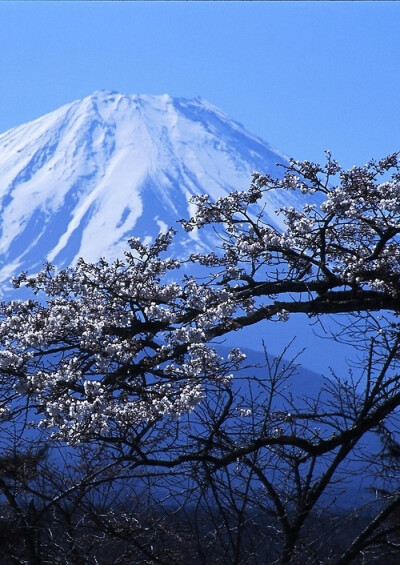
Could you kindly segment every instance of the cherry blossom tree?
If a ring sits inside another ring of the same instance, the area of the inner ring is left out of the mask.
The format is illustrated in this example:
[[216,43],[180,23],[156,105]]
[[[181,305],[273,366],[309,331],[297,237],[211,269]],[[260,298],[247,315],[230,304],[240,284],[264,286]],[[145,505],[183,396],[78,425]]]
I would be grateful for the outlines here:
[[[51,264],[35,276],[21,275],[14,284],[34,292],[33,298],[5,303],[1,306],[0,339],[1,418],[5,422],[25,417],[31,425],[72,446],[102,445],[108,456],[133,473],[156,473],[160,488],[175,492],[171,477],[197,501],[200,514],[211,506],[226,526],[219,543],[222,563],[252,562],[243,552],[243,540],[229,536],[233,526],[245,537],[249,534],[242,521],[256,514],[261,495],[263,511],[273,513],[279,525],[272,525],[278,539],[269,548],[277,563],[295,563],[308,550],[320,551],[305,533],[324,494],[342,477],[355,471],[344,463],[354,459],[379,478],[383,463],[364,445],[366,436],[376,432],[391,437],[396,431],[400,395],[398,375],[400,336],[398,323],[400,267],[400,174],[397,154],[346,171],[327,153],[326,164],[291,161],[277,178],[255,173],[248,191],[233,193],[214,202],[204,195],[193,198],[194,216],[181,222],[185,232],[209,230],[216,242],[215,250],[181,259],[170,256],[175,230],[159,235],[150,245],[131,237],[125,257],[111,263],[103,259],[94,265],[81,260],[73,267],[58,272]],[[248,366],[245,386],[238,375],[245,365],[245,355],[236,347],[224,355],[218,345],[221,339],[265,320],[282,323],[299,312],[314,320],[335,314],[338,330],[331,338],[354,343],[358,358],[350,374],[330,378],[317,398],[295,398],[285,390],[287,367],[278,380],[267,359],[264,377],[252,377]],[[343,547],[323,556],[335,563],[349,563],[364,552],[397,547],[387,521],[400,505],[396,473],[376,505],[371,521]],[[276,226],[265,214],[266,194],[283,203],[287,192],[297,195],[298,208],[279,206]],[[257,551],[247,536],[246,548]]]

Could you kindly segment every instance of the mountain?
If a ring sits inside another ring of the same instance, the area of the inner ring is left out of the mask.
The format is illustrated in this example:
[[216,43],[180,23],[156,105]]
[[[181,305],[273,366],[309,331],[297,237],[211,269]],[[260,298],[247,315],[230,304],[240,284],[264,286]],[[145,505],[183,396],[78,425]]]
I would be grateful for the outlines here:
[[[126,95],[108,91],[101,91],[67,105],[34,121],[9,130],[0,136],[0,288],[6,297],[8,280],[23,270],[34,273],[48,260],[61,267],[73,264],[81,256],[88,261],[95,261],[102,256],[111,259],[121,255],[127,247],[127,239],[132,235],[147,239],[175,224],[179,218],[189,218],[192,210],[189,200],[192,195],[207,193],[214,199],[248,187],[253,172],[279,174],[276,164],[287,164],[287,157],[201,98],[190,100],[168,96]],[[250,365],[263,365],[263,353],[251,351],[260,348],[263,339],[269,354],[279,354],[295,335],[297,339],[288,356],[312,344],[299,360],[316,373],[301,368],[293,380],[289,392],[301,397],[305,394],[315,398],[320,393],[323,381],[318,368],[338,365],[347,372],[345,346],[331,340],[316,340],[308,320],[297,316],[282,326],[264,322],[246,332],[232,332],[228,344],[246,347]],[[274,210],[284,205],[298,207],[300,203],[295,193],[267,193],[263,208],[266,220],[277,227],[282,227]],[[190,233],[179,240],[188,250],[214,245],[200,234]]]
[[[249,187],[252,172],[280,174],[276,164],[288,162],[285,155],[249,132],[241,125],[201,98],[190,100],[168,96],[126,95],[108,91],[101,91],[67,105],[34,121],[9,130],[0,136],[0,295],[9,299],[10,279],[22,271],[36,273],[47,259],[60,267],[71,265],[80,256],[89,261],[95,261],[102,256],[111,259],[122,255],[130,235],[151,239],[161,230],[177,226],[177,219],[189,217],[192,209],[188,201],[192,194],[209,193],[213,199]],[[273,324],[258,324],[255,332],[235,333],[229,337],[235,345],[259,348],[264,338],[270,352],[277,354],[296,336],[295,350],[306,348],[301,361],[307,366],[326,371],[327,365],[346,370],[346,351],[331,340],[318,340],[318,348],[313,347],[315,337],[307,319],[297,316],[286,322],[284,331],[277,331]],[[274,210],[283,205],[299,207],[295,192],[275,193],[267,193],[263,209],[271,224],[281,227]],[[190,252],[199,247],[211,247],[215,242],[205,240],[204,232],[192,232],[178,239],[179,251]]]
[[[247,188],[253,171],[274,172],[275,164],[287,161],[284,155],[247,131],[241,125],[201,98],[189,100],[167,96],[124,95],[108,91],[100,91],[82,100],[78,100],[38,119],[10,130],[0,136],[0,285],[4,288],[9,278],[24,269],[34,273],[48,260],[60,266],[70,265],[80,256],[93,261],[102,256],[113,258],[123,253],[128,236],[152,237],[165,228],[176,225],[176,220],[191,215],[188,200],[192,194],[207,193],[216,198],[234,190]],[[275,194],[268,197],[266,209],[272,223],[278,224],[273,210],[285,203],[295,205]],[[195,234],[191,235],[193,245],[200,244]]]

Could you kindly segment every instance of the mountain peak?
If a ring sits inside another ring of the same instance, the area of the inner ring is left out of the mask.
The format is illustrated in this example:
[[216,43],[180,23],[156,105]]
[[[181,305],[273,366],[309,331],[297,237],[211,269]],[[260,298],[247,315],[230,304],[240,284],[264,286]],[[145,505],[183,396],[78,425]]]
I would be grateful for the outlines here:
[[[173,98],[168,95],[125,95],[109,90],[100,90],[81,100],[77,100],[34,121],[0,134],[0,279],[3,283],[12,275],[22,270],[36,271],[47,259],[61,266],[72,264],[80,255],[89,260],[97,260],[101,255],[113,259],[124,251],[129,235],[151,238],[162,228],[176,225],[176,219],[190,216],[189,198],[194,194],[209,193],[214,199],[235,190],[248,188],[254,169],[264,173],[272,170],[277,162],[284,162],[284,157],[266,143],[246,131],[242,126],[200,97],[195,99]],[[270,196],[271,222],[278,221],[271,211],[283,203]]]

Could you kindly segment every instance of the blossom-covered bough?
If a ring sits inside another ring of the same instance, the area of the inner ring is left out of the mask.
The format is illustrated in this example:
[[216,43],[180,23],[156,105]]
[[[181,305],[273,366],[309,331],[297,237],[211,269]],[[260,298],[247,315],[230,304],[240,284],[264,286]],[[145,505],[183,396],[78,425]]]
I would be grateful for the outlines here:
[[[7,303],[2,306],[0,366],[9,383],[14,382],[19,394],[32,398],[47,426],[58,428],[65,439],[75,442],[93,434],[107,435],[117,428],[135,428],[165,415],[178,417],[192,409],[201,400],[205,381],[226,380],[241,358],[240,352],[234,350],[227,362],[221,359],[211,341],[216,338],[266,319],[284,320],[293,313],[305,313],[311,316],[336,313],[367,313],[375,311],[399,311],[400,269],[400,176],[397,155],[344,172],[329,154],[325,166],[291,161],[282,179],[255,174],[249,190],[211,202],[206,195],[193,198],[198,212],[188,221],[182,221],[185,230],[216,226],[221,246],[211,253],[191,256],[190,261],[204,267],[209,276],[185,276],[179,281],[180,260],[167,257],[174,231],[159,235],[153,244],[146,245],[133,237],[123,260],[90,264],[80,260],[76,267],[58,272],[50,265],[33,278],[23,273],[14,284],[30,286],[40,299]],[[282,208],[276,212],[284,218],[285,229],[281,231],[264,221],[263,194],[272,191],[298,191],[300,209]]]
[[[222,253],[193,257],[203,264],[222,267],[221,279],[225,289],[239,298],[274,297],[255,317],[269,317],[284,309],[289,313],[303,312],[311,315],[387,309],[397,312],[399,287],[400,179],[398,156],[394,154],[381,161],[343,171],[328,153],[326,166],[291,161],[282,180],[254,173],[252,184],[247,192],[233,194],[212,204],[206,195],[193,199],[199,208],[197,214],[183,225],[188,230],[213,224],[222,224],[225,230],[221,241]],[[263,194],[271,191],[296,191],[299,195],[299,209],[282,207],[277,213],[283,217],[286,228],[282,232],[263,221],[263,210],[255,217],[251,213],[251,205],[262,200]],[[290,301],[280,298],[290,292]]]
[[[207,477],[236,468],[236,479],[245,481],[249,495],[248,472],[267,494],[286,535],[280,563],[288,563],[292,559],[303,523],[338,469],[370,430],[391,436],[400,400],[398,373],[400,334],[396,319],[400,308],[400,168],[397,154],[345,172],[328,152],[326,165],[291,160],[279,178],[255,174],[248,191],[236,192],[213,203],[205,194],[192,199],[197,211],[191,219],[181,222],[184,230],[214,230],[219,245],[210,253],[194,254],[184,260],[170,257],[174,230],[159,235],[151,245],[132,238],[124,258],[111,263],[104,259],[93,265],[81,259],[75,267],[59,271],[50,265],[34,277],[23,273],[14,284],[29,287],[38,298],[6,303],[1,306],[0,338],[1,416],[5,422],[29,411],[38,426],[70,444],[102,443],[133,468],[170,469],[191,463]],[[313,317],[331,314],[347,315],[338,339],[357,340],[356,346],[364,345],[364,364],[353,380],[327,381],[322,400],[313,399],[297,404],[271,376],[254,380],[245,395],[234,376],[246,357],[236,348],[223,357],[218,343],[232,331],[241,331],[263,320],[282,321],[299,312]],[[265,194],[276,192],[282,201],[287,190],[297,195],[298,208],[279,207],[276,224],[266,219]],[[300,504],[292,521],[288,518],[290,499],[270,477],[271,468],[286,474],[282,484],[292,481]],[[343,554],[341,563],[366,547],[370,534],[360,534]],[[315,475],[319,458],[326,462],[326,470]],[[389,499],[394,508],[399,505],[400,493]],[[386,514],[376,520],[377,526],[383,525]]]

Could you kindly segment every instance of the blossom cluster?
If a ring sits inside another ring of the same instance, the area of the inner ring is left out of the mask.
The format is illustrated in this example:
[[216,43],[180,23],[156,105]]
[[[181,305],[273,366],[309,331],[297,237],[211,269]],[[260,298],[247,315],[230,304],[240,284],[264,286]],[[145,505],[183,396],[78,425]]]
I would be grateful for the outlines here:
[[[309,162],[290,161],[282,178],[275,179],[255,173],[249,191],[234,193],[213,203],[205,197],[193,199],[199,210],[189,221],[182,223],[186,230],[210,225],[219,230],[221,243],[219,251],[191,258],[201,264],[210,267],[222,266],[224,270],[220,275],[223,280],[247,281],[247,285],[266,280],[315,281],[329,281],[337,286],[381,291],[396,297],[398,293],[400,265],[400,180],[398,156],[394,154],[378,162],[373,161],[362,167],[355,167],[345,172],[327,151],[327,163],[323,166]],[[263,212],[263,199],[269,191],[294,191],[299,193],[299,207],[282,206],[275,211],[282,219],[286,229],[279,230],[268,223]]]
[[75,268],[57,271],[50,265],[33,278],[23,274],[14,282],[17,287],[25,285],[39,295],[39,300],[15,301],[2,305],[0,328],[0,377],[4,386],[9,386],[20,395],[29,397],[41,415],[41,426],[54,430],[59,436],[73,444],[88,438],[113,435],[116,429],[131,433],[143,426],[166,417],[177,418],[195,408],[202,398],[206,381],[229,382],[232,367],[240,363],[241,353],[235,350],[227,361],[220,357],[210,343],[214,327],[229,321],[237,306],[225,289],[197,282],[193,277],[187,277],[179,285],[171,274],[181,265],[178,261],[161,255],[167,251],[173,236],[171,232],[159,236],[152,245],[146,245],[136,239],[130,239],[130,248],[124,259],[109,263],[104,259],[93,265],[80,260]]

